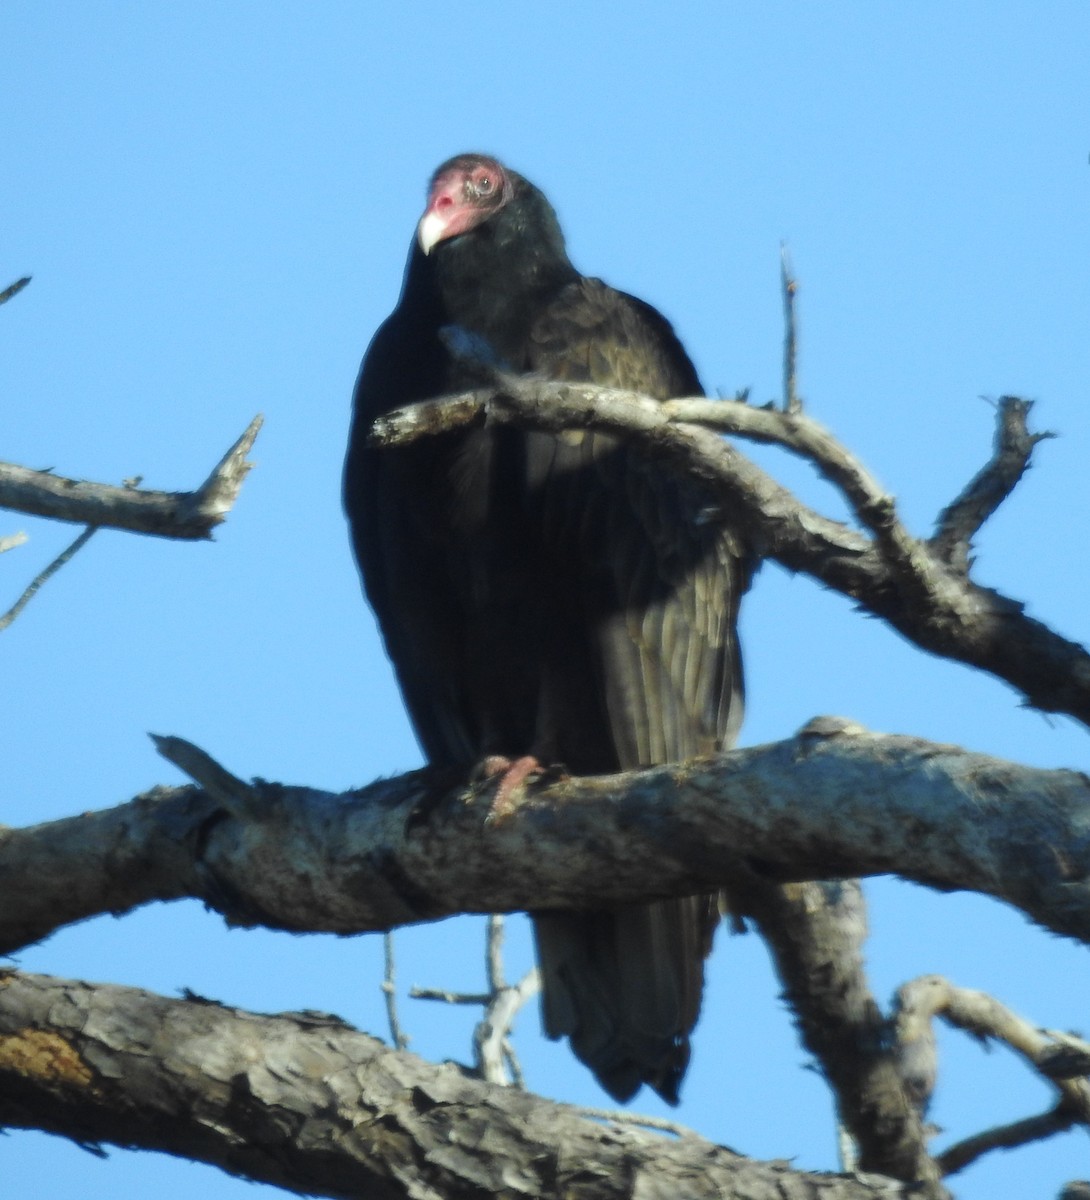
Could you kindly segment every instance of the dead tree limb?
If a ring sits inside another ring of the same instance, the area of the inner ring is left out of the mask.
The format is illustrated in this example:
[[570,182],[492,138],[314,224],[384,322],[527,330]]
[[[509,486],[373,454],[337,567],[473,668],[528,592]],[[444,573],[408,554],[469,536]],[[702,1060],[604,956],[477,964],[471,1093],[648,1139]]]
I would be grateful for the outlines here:
[[424,770],[343,795],[256,781],[245,801],[228,789],[228,803],[198,788],[158,789],[116,808],[0,833],[0,951],[11,952],[65,924],[102,912],[123,912],[149,901],[194,897],[217,909],[233,924],[343,933],[381,930],[459,913],[598,906],[715,890],[743,874],[781,883],[890,873],[940,889],[970,889],[1005,900],[1048,928],[1090,944],[1090,781],[1081,773],[1033,769],[917,739],[867,733],[854,726],[826,720],[783,742],[618,776],[567,780],[526,787],[514,812],[504,822],[488,824],[492,791]]
[[901,1065],[901,1073],[922,1109],[930,1097],[937,1076],[938,1056],[933,1024],[935,1016],[985,1042],[993,1040],[1007,1044],[1027,1065],[1057,1089],[1057,1103],[1050,1111],[970,1137],[944,1151],[939,1160],[946,1175],[964,1169],[987,1151],[1026,1144],[1080,1124],[1090,1129],[1090,1044],[1073,1036],[1039,1028],[983,992],[957,987],[941,976],[929,975],[905,984],[897,992],[893,1028],[893,1043]]
[[[375,444],[393,446],[488,421],[553,432],[594,427],[634,440],[667,468],[681,470],[706,487],[709,520],[721,515],[746,532],[757,552],[845,594],[865,610],[880,617],[921,648],[989,672],[1018,689],[1028,703],[1044,711],[1068,713],[1090,727],[1090,653],[1027,615],[1019,601],[975,584],[957,564],[968,562],[970,534],[1012,485],[1006,453],[996,458],[940,518],[936,543],[912,536],[898,519],[894,499],[844,447],[807,415],[752,407],[738,401],[676,400],[661,403],[621,390],[510,377],[500,388],[422,404],[387,415],[374,425]],[[722,432],[780,445],[807,458],[845,495],[864,532],[858,532],[807,507],[723,440]],[[1029,410],[1025,402],[1004,398],[999,419],[1016,427]],[[1001,433],[1001,442],[1034,442],[1038,437]]]
[[452,1064],[434,1066],[320,1014],[256,1015],[205,1001],[168,999],[130,988],[73,982],[11,972],[0,975],[0,1125],[43,1129],[91,1146],[101,1143],[165,1151],[218,1166],[227,1172],[311,1195],[401,1200],[408,1196],[441,1195],[452,1200],[517,1200],[578,1195],[583,1200],[632,1200],[653,1195],[743,1197],[755,1200],[900,1200],[921,1196],[919,1188],[876,1176],[811,1174],[792,1170],[787,1163],[757,1163],[692,1135],[673,1140],[632,1126],[587,1121],[577,1109],[478,1081]]
[[0,616],[0,632],[9,627],[48,580],[68,562],[91,538],[97,531],[97,526],[89,526],[35,577],[7,612]]
[[264,420],[258,415],[215,467],[203,484],[194,492],[168,492],[79,481],[9,463],[0,463],[0,507],[46,518],[180,539],[197,540],[210,538],[213,528],[223,521],[236,500],[251,463],[245,461]]
[[904,1082],[889,1041],[887,1020],[870,990],[863,963],[863,943],[867,934],[865,902],[858,882],[851,880],[775,885],[757,882],[731,896],[737,902],[739,896],[767,942],[802,1041],[814,1056],[835,1097],[840,1125],[851,1136],[858,1166],[898,1178],[925,1181],[935,1187],[942,1174],[930,1154],[923,1120]]
[[10,300],[27,286],[31,281],[31,276],[26,276],[17,280],[0,291],[0,305]]

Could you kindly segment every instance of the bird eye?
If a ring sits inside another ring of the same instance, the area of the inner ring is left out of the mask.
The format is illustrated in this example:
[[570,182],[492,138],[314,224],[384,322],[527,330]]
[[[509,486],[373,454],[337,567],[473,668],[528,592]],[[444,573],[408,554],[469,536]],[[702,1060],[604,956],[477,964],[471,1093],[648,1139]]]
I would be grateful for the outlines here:
[[476,189],[479,195],[487,195],[492,191],[493,185],[492,179],[488,176],[484,175],[477,180],[476,185]]

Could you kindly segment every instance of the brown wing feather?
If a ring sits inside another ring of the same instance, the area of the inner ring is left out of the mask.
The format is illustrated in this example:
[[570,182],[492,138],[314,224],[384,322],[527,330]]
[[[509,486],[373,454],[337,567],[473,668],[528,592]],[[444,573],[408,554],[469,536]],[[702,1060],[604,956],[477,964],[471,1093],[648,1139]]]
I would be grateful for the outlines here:
[[[544,497],[542,530],[576,561],[591,658],[588,665],[605,704],[609,767],[626,768],[672,761],[712,751],[732,742],[741,719],[742,681],[735,636],[738,598],[747,580],[741,548],[729,534],[699,521],[700,497],[611,435],[574,432],[558,439],[528,438],[528,458]],[[543,978],[545,1028],[552,1037],[566,1036],[616,1098],[626,1099],[645,1081],[672,1101],[689,1057],[688,1036],[699,1013],[705,957],[717,916],[715,898],[704,896],[606,911],[536,915],[535,926]],[[596,382],[662,398],[700,392],[696,373],[665,319],[649,307],[590,278],[567,286],[532,329],[529,368],[553,379]],[[562,761],[572,762],[565,752],[565,721],[547,749]]]

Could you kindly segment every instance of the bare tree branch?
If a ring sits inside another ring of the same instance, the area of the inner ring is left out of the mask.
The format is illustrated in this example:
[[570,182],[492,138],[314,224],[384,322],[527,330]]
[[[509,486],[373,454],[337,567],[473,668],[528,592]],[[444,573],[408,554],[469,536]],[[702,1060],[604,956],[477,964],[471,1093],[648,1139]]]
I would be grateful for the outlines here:
[[0,553],[4,553],[26,543],[28,539],[26,534],[20,531],[14,534],[0,537]]
[[502,948],[505,925],[504,916],[491,913],[487,923],[486,952],[486,972],[489,989],[485,1014],[475,1028],[473,1038],[475,1065],[483,1079],[491,1083],[506,1086],[521,1079],[521,1071],[509,1037],[515,1018],[522,1007],[540,991],[540,980],[536,969],[530,970],[516,986],[507,985],[502,960]]
[[379,930],[458,913],[597,906],[712,890],[753,873],[780,882],[889,873],[942,889],[968,889],[1005,899],[1050,929],[1090,943],[1090,847],[1083,833],[1090,813],[1090,781],[1078,772],[1037,770],[913,738],[871,734],[827,720],[786,741],[624,775],[529,785],[506,822],[489,824],[492,784],[466,789],[440,773],[421,771],[344,795],[256,781],[251,805],[229,807],[196,788],[159,789],[122,806],[29,828],[0,830],[0,951],[10,952],[67,923],[101,912],[122,912],[149,901],[194,897],[217,909],[233,924],[343,933]]
[[89,526],[59,555],[36,576],[9,610],[0,616],[0,632],[9,627],[44,584],[78,552],[97,531],[98,526]]
[[134,989],[11,973],[0,976],[0,1125],[45,1129],[92,1146],[102,1142],[165,1151],[219,1166],[227,1172],[313,1195],[391,1200],[428,1195],[463,1200],[578,1196],[585,1200],[625,1200],[653,1196],[716,1196],[752,1200],[889,1200],[921,1196],[919,1188],[872,1175],[834,1176],[792,1171],[785,1163],[757,1163],[691,1135],[673,1140],[634,1128],[587,1121],[578,1111],[516,1090],[492,1088],[450,1064],[434,1066],[319,1014],[261,1016],[200,1001],[171,1000]]
[[862,946],[867,933],[865,904],[858,881],[849,879],[837,882],[793,884],[779,887],[756,881],[740,891],[732,890],[732,905],[742,903],[766,939],[803,1042],[814,1055],[835,1096],[840,1124],[852,1136],[860,1168],[938,1185],[941,1172],[929,1153],[922,1119],[906,1089],[888,1040],[886,1020],[869,988],[864,970]]
[[1080,1122],[1077,1116],[1060,1104],[1054,1108],[1041,1114],[988,1130],[963,1140],[939,1155],[937,1160],[945,1177],[959,1172],[989,1152],[998,1149],[1013,1149],[1066,1132]]
[[795,299],[798,291],[798,285],[791,268],[790,259],[785,245],[781,243],[781,288],[784,312],[783,396],[783,411],[791,415],[802,413],[803,404],[797,392],[797,317]]
[[[893,500],[854,457],[812,419],[728,401],[678,400],[661,403],[622,390],[511,378],[497,391],[471,393],[394,412],[374,423],[373,438],[378,445],[396,445],[489,420],[552,432],[593,427],[638,440],[646,452],[680,468],[708,489],[709,505],[746,532],[757,552],[847,595],[867,611],[881,617],[919,647],[995,674],[1022,692],[1027,702],[1047,712],[1066,712],[1090,726],[1090,653],[1025,614],[1022,603],[977,585],[944,561],[928,542],[913,538],[898,521]],[[694,419],[723,431],[779,444],[805,456],[844,493],[870,539],[807,508],[709,428],[696,428]],[[975,518],[957,516],[954,522],[963,538]],[[963,513],[983,511],[975,499],[955,508]],[[1014,409],[1008,403],[1000,414],[1004,420]],[[957,557],[943,541],[943,552]]]
[[489,992],[478,992],[472,993],[458,992],[437,988],[414,986],[408,991],[411,998],[425,1000],[454,1005],[483,1006],[487,1004],[491,998]]
[[10,300],[27,286],[31,281],[31,277],[27,276],[19,279],[5,288],[0,293],[0,305]]
[[938,557],[964,573],[968,573],[972,540],[985,522],[1013,490],[1029,466],[1033,451],[1038,443],[1055,436],[1051,433],[1031,434],[1028,429],[1028,418],[1033,402],[1003,395],[998,402],[994,452],[991,458],[957,498],[940,514],[930,544]]
[[490,914],[487,920],[486,945],[486,976],[490,993],[494,994],[507,986],[504,969],[502,951],[505,928],[505,920],[503,914]]
[[394,941],[392,932],[388,931],[383,934],[384,950],[384,978],[381,987],[384,997],[392,1043],[397,1050],[407,1049],[410,1039],[403,1031],[400,1025],[397,1008],[396,978],[395,965]]
[[[778,445],[810,461],[826,479],[842,492],[861,526],[870,532],[884,564],[897,574],[911,582],[915,576],[926,574],[926,565],[915,552],[915,542],[896,517],[894,498],[878,482],[861,462],[816,421],[802,413],[800,405],[794,412],[779,412],[772,409],[753,409],[743,405],[743,412],[723,410],[731,402],[682,399],[664,402],[662,407],[668,418],[723,432],[734,432],[761,442]],[[935,590],[932,582],[926,590]]]
[[536,968],[528,972],[517,985],[507,985],[503,969],[501,948],[503,939],[504,917],[498,914],[490,914],[487,923],[486,950],[486,973],[489,991],[478,993],[465,993],[436,988],[412,987],[409,994],[412,998],[436,1001],[446,1004],[480,1006],[485,1010],[473,1033],[474,1066],[482,1079],[499,1086],[522,1085],[522,1074],[513,1046],[509,1039],[515,1018],[524,1005],[540,991],[540,981]]
[[484,1015],[474,1030],[473,1040],[475,1053],[475,1064],[482,1078],[493,1084],[507,1086],[521,1079],[521,1072],[509,1038],[517,1014],[540,990],[540,980],[535,968],[527,973],[517,985],[503,987],[492,995]]
[[[1032,1024],[983,992],[956,987],[943,977],[930,974],[900,987],[895,1004],[894,1040],[903,1075],[921,1107],[929,1100],[937,1074],[937,1049],[932,1020],[936,1016],[982,1040],[996,1039],[1014,1049],[1034,1070],[1059,1090],[1059,1103],[1049,1112],[974,1136],[946,1150],[939,1159],[945,1174],[960,1170],[991,1149],[1012,1147],[1068,1130],[1074,1123],[1090,1127],[1090,1081],[1084,1076],[1090,1061],[1090,1046],[1073,1036],[1053,1034]],[[1081,1067],[1083,1076],[1073,1074]]]
[[235,502],[245,477],[252,465],[246,459],[263,421],[258,415],[216,466],[205,482],[194,492],[165,492],[78,481],[8,463],[0,463],[0,507],[42,517],[182,539],[207,539]]

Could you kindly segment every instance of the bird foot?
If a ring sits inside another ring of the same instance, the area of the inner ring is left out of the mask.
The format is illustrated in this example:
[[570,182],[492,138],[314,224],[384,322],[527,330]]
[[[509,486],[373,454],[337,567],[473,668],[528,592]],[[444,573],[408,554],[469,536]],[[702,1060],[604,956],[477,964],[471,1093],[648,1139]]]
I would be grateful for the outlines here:
[[486,818],[486,824],[497,824],[507,820],[517,807],[517,794],[530,777],[546,774],[548,770],[535,756],[523,756],[513,759],[500,755],[489,755],[479,763],[474,773],[478,779],[489,780],[500,777],[495,795]]

